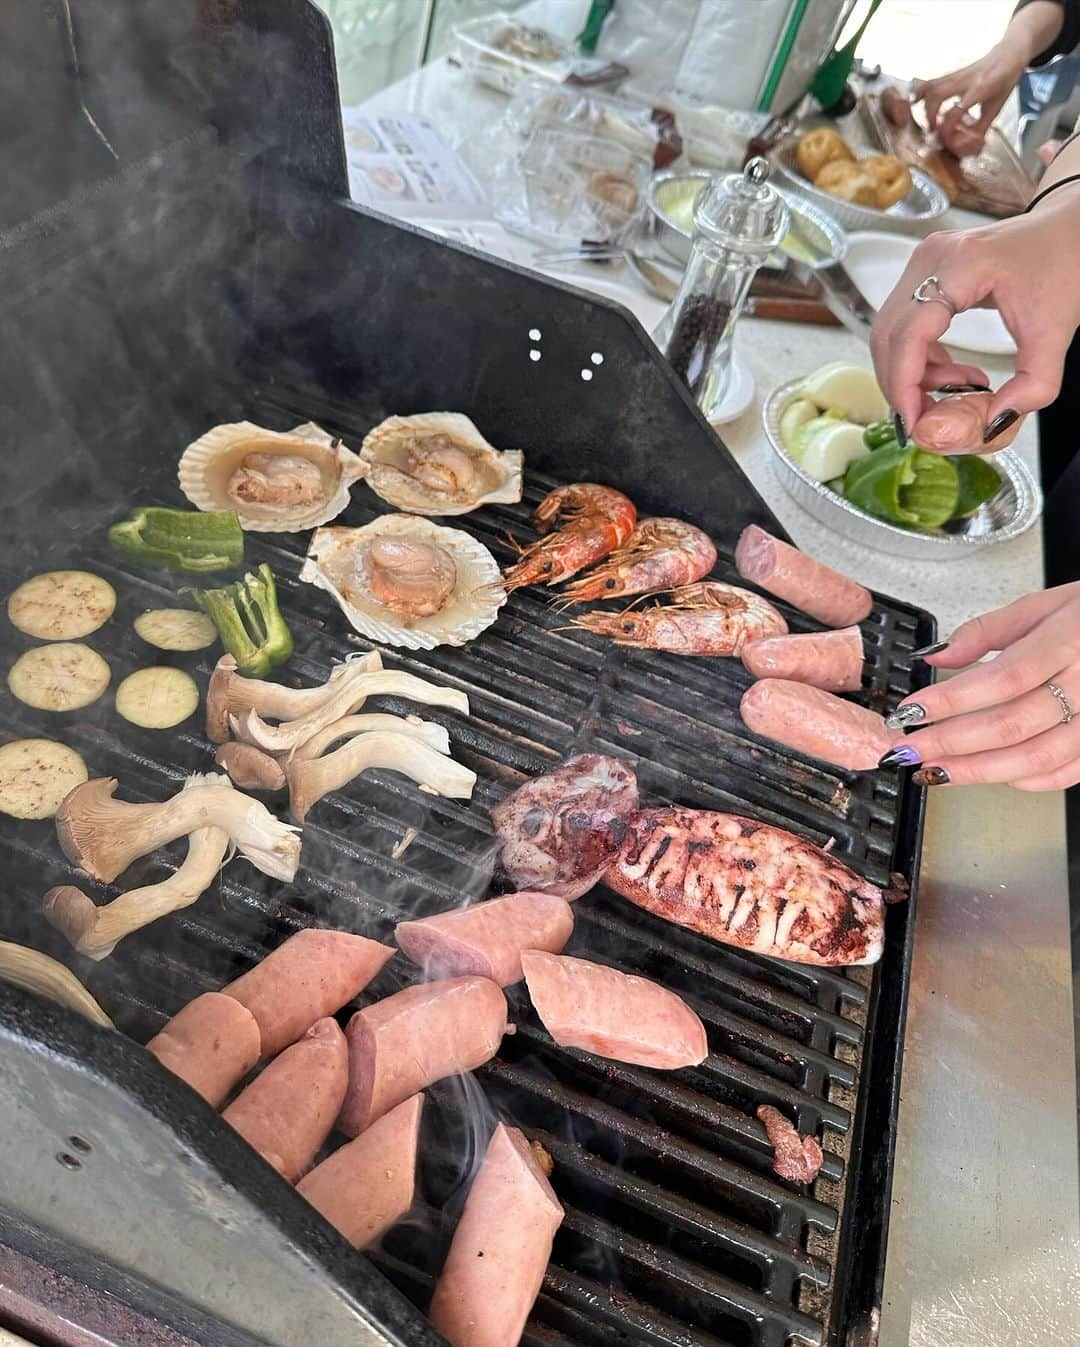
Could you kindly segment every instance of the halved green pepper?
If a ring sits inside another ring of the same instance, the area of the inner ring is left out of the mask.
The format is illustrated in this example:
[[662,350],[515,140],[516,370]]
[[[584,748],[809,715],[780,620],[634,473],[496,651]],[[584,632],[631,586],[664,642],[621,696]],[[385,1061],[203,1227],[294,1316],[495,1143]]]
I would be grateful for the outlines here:
[[129,518],[110,526],[107,536],[114,545],[144,564],[199,573],[206,573],[238,567],[243,563],[244,544],[243,533],[236,513],[231,511],[211,512],[177,510],[160,507],[143,507],[135,510]]
[[288,659],[293,650],[293,639],[278,607],[275,582],[269,567],[265,563],[259,566],[257,574],[249,573],[233,584],[220,588],[190,591],[200,609],[214,622],[226,650],[236,658],[239,673],[251,677],[264,677],[276,666]]

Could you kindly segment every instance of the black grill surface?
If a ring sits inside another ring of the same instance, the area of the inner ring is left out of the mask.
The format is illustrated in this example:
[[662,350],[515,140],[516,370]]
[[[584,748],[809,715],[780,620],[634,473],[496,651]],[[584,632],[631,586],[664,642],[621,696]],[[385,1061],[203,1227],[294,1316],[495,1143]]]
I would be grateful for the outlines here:
[[[526,1340],[531,1344],[604,1347],[618,1343],[762,1345],[827,1342],[854,1251],[847,1225],[849,1176],[860,1163],[861,1096],[881,970],[820,970],[763,959],[678,930],[599,889],[578,902],[570,951],[654,978],[686,998],[707,1024],[711,1056],[697,1069],[666,1075],[554,1047],[519,988],[509,990],[516,1030],[476,1082],[444,1082],[429,1093],[418,1209],[372,1257],[422,1308],[489,1128],[496,1116],[512,1121],[549,1149],[566,1217]],[[825,844],[878,884],[910,863],[915,831],[894,776],[845,774],[754,739],[741,724],[736,706],[749,678],[737,660],[695,660],[624,650],[567,627],[542,590],[513,595],[494,627],[463,649],[384,653],[386,662],[468,692],[471,717],[382,699],[384,709],[420,712],[449,726],[454,754],[480,776],[471,802],[434,799],[393,773],[370,773],[314,808],[305,829],[302,867],[292,887],[267,880],[238,858],[194,907],[128,938],[101,964],[76,957],[40,917],[40,896],[54,883],[79,883],[101,901],[176,865],[184,844],[135,865],[118,886],[94,886],[66,866],[50,824],[0,821],[8,894],[0,919],[4,936],[45,949],[73,966],[124,1031],[143,1042],[187,1001],[235,976],[305,924],[330,925],[391,941],[394,922],[484,896],[493,884],[490,807],[521,781],[588,747],[632,760],[644,799],[747,813]],[[213,769],[199,719],[165,734],[139,731],[116,716],[110,692],[97,706],[59,718],[33,712],[4,694],[2,736],[58,735],[83,753],[93,775],[116,775],[123,800],[161,799],[177,789],[188,771]],[[46,558],[7,558],[7,589],[44,564],[82,565],[110,579],[120,597],[115,619],[88,640],[111,664],[114,682],[156,659],[130,629],[140,610],[170,603],[181,580],[131,568],[103,543],[102,528]],[[306,537],[248,535],[247,562],[271,564],[297,645],[286,677],[301,686],[326,678],[333,661],[359,647],[329,596],[296,581]],[[879,602],[863,627],[867,654],[866,701],[889,705],[914,686],[909,652],[927,638],[926,619],[899,604]],[[777,1179],[755,1107],[773,1103],[825,1144],[820,1180],[808,1190]],[[506,535],[528,541],[530,510],[554,483],[530,475],[522,505],[481,510],[458,521],[505,563],[513,556]],[[313,416],[356,445],[367,427],[338,424],[302,394],[278,394],[244,413],[279,428]],[[364,1003],[393,991],[413,974],[400,956],[365,994]],[[385,508],[360,484],[343,522],[363,524]],[[177,503],[167,475],[148,470],[140,502]],[[216,653],[174,657],[205,683]],[[898,959],[907,916],[892,915],[889,960]],[[9,662],[29,641],[8,629]],[[810,629],[805,617],[781,605],[794,631]],[[738,578],[724,557],[717,576]]]

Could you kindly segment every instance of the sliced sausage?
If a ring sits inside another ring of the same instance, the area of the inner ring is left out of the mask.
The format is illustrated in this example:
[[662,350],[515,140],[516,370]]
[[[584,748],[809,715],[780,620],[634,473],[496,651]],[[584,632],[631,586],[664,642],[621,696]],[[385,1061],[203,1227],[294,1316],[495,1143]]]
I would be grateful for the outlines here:
[[751,731],[799,752],[849,770],[872,770],[891,747],[891,736],[879,714],[820,689],[785,679],[762,679],[750,687],[741,700],[740,713],[744,722]]
[[856,582],[812,558],[789,544],[777,539],[755,524],[743,529],[736,547],[735,560],[739,575],[798,608],[830,627],[841,628],[860,622],[868,616],[874,605],[869,591]]
[[365,988],[395,952],[391,947],[363,937],[336,930],[304,929],[293,935],[258,964],[222,990],[248,1008],[257,1020],[262,1036],[263,1057],[273,1056],[302,1036],[313,1023],[339,1010]]
[[354,1014],[347,1027],[350,1083],[337,1125],[346,1135],[357,1136],[396,1105],[439,1079],[475,1069],[495,1055],[506,1029],[507,1009],[505,997],[496,983],[483,977],[468,976],[409,987]]
[[333,1126],[345,1096],[348,1079],[348,1051],[345,1037],[333,1018],[320,1019],[302,1038],[275,1058],[221,1115],[288,1181],[295,1182],[305,1173]]
[[146,1046],[165,1067],[185,1081],[217,1109],[261,1057],[261,1038],[258,1024],[250,1012],[236,1001],[218,992],[209,992],[197,997],[176,1014]]
[[894,86],[887,86],[881,91],[880,101],[883,112],[891,124],[899,128],[903,128],[911,124],[912,118],[912,112],[910,98]]
[[554,894],[524,891],[416,921],[398,923],[396,940],[408,958],[425,970],[427,976],[450,977],[473,974],[490,979],[504,987],[522,978],[521,950],[536,949],[558,953],[563,949],[573,930],[573,911],[568,901]]
[[772,637],[753,642],[744,648],[741,656],[744,667],[757,678],[782,678],[837,692],[854,691],[862,687],[863,647],[861,632],[856,625],[835,631]]
[[376,1241],[413,1204],[417,1151],[424,1095],[416,1094],[386,1114],[358,1137],[344,1145],[306,1175],[296,1188],[354,1247],[362,1248]]
[[988,425],[988,411],[995,394],[990,391],[973,391],[943,396],[922,414],[911,429],[911,438],[916,444],[930,451],[943,454],[991,453],[1008,446],[1015,440],[1023,424],[1023,417],[1001,432],[988,444],[984,444],[983,437]]
[[467,1199],[430,1305],[429,1319],[453,1347],[517,1347],[540,1289],[556,1233],[565,1213],[527,1140],[517,1129],[497,1125]]
[[675,1069],[700,1063],[708,1054],[706,1031],[699,1017],[675,994],[649,980],[577,958],[527,950],[521,957],[531,1000],[543,1024],[558,1045],[579,1048],[614,1060],[664,1069]]

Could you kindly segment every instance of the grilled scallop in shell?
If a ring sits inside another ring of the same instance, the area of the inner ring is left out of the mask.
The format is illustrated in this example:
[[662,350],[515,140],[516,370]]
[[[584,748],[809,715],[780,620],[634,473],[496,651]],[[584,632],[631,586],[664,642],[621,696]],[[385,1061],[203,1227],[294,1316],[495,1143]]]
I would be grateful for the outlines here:
[[482,544],[463,531],[438,526],[426,519],[404,514],[389,514],[359,528],[333,527],[319,528],[313,536],[299,578],[331,593],[356,631],[374,641],[417,649],[430,649],[442,644],[462,645],[493,623],[506,598],[496,561]]
[[298,532],[325,524],[341,513],[348,505],[350,484],[365,472],[360,458],[312,422],[281,434],[248,422],[217,425],[186,448],[179,463],[180,488],[195,507],[207,511],[234,510],[247,531]]
[[498,451],[486,441],[469,418],[459,413],[435,412],[404,417],[392,416],[377,426],[366,436],[360,451],[368,484],[386,503],[415,515],[442,516],[464,514],[486,503],[515,503],[522,498],[523,454],[519,451]]

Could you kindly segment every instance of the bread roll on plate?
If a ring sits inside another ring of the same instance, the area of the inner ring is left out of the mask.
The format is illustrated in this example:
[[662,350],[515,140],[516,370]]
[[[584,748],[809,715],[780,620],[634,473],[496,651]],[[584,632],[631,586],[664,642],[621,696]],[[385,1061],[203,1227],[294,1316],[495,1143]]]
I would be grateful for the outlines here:
[[912,178],[908,167],[895,156],[883,154],[870,156],[858,161],[858,167],[872,175],[877,185],[877,208],[884,211],[904,198],[912,187]]

